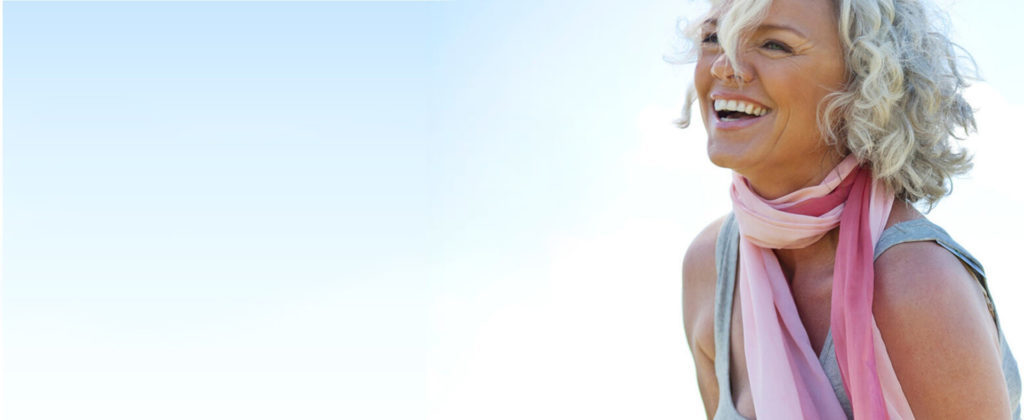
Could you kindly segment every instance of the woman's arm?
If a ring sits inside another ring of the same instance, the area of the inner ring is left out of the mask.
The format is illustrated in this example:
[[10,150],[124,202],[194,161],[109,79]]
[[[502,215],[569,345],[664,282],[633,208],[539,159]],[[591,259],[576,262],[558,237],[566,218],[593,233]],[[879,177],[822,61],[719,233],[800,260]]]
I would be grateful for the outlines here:
[[873,311],[895,372],[916,419],[1008,419],[1011,415],[1005,381],[1002,373],[1000,352],[994,323],[976,280],[970,275],[957,258],[933,242],[915,242],[896,245],[881,255],[876,262],[876,278]]
[[708,419],[712,418],[717,409],[718,390],[714,367],[714,319],[713,309],[716,279],[715,256],[715,245],[722,218],[707,227],[700,233],[687,250],[683,263],[683,284],[682,293],[684,326],[688,343],[695,361],[697,380]]

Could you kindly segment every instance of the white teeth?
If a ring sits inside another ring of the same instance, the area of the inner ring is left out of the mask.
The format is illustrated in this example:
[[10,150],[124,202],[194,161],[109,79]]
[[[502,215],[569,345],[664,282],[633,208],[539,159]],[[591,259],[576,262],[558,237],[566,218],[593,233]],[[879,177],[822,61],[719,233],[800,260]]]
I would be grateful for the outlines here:
[[766,109],[758,105],[740,100],[732,100],[716,99],[713,104],[715,111],[727,111],[742,112],[750,115],[761,116],[767,113]]

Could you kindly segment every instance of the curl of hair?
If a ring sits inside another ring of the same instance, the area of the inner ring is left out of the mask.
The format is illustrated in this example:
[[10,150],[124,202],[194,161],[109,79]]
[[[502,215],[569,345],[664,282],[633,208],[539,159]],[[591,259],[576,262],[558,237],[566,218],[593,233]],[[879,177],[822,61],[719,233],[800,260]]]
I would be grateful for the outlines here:
[[[930,207],[951,191],[953,177],[966,173],[971,167],[971,157],[953,141],[977,128],[972,109],[962,95],[967,85],[966,71],[975,78],[973,60],[947,36],[947,18],[925,0],[828,0],[833,2],[845,55],[848,82],[844,90],[828,95],[819,107],[819,125],[825,140],[842,154],[852,153],[859,161],[872,169],[874,176],[888,184],[899,198],[913,203],[923,202]],[[712,0],[711,16],[716,16],[719,43],[732,66],[736,65],[736,52],[742,37],[757,27],[770,6],[772,0]],[[694,45],[699,45],[699,21],[690,24],[682,33]],[[687,101],[679,126],[688,125],[691,102]]]

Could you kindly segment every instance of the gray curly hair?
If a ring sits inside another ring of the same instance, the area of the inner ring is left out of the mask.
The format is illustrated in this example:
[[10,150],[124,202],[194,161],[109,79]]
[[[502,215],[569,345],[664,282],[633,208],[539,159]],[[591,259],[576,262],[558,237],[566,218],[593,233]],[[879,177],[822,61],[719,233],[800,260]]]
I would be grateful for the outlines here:
[[[862,163],[870,167],[876,177],[892,187],[898,199],[914,203],[923,202],[930,207],[952,190],[951,178],[971,170],[971,157],[953,141],[969,134],[976,126],[972,108],[962,96],[966,86],[965,67],[975,79],[973,59],[947,37],[948,19],[926,0],[828,0],[833,2],[845,55],[848,82],[844,90],[830,94],[820,105],[819,122],[825,141],[842,154],[851,153]],[[758,25],[768,11],[772,0],[711,0],[710,16],[717,16],[718,42],[732,65],[736,67],[738,46],[742,37]],[[703,17],[684,28],[683,36],[691,42],[689,61],[693,60],[692,47],[700,44],[699,33]],[[691,87],[679,126],[688,127],[694,92]]]

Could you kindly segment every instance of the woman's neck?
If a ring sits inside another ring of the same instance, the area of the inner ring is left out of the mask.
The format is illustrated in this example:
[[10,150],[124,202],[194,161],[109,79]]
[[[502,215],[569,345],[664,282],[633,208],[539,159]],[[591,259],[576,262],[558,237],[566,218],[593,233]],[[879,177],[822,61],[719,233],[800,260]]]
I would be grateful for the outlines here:
[[737,171],[747,179],[752,190],[760,196],[766,199],[773,200],[803,188],[820,184],[836,167],[845,158],[830,149],[823,149],[821,158],[811,158],[803,159],[801,163],[790,165],[784,170],[779,170],[778,166],[774,164]]

